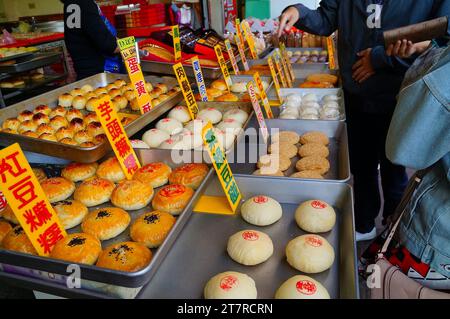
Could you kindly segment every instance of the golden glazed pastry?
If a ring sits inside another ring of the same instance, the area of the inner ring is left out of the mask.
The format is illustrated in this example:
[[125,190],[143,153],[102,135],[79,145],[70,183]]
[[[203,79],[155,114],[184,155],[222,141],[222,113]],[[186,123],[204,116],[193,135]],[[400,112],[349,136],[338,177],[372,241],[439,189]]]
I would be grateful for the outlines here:
[[120,95],[113,97],[112,103],[114,104],[114,108],[118,110],[120,110],[125,109],[128,105],[128,100],[124,97]]
[[89,148],[94,147],[97,145],[90,141],[86,141],[88,142],[84,142],[80,144],[79,143],[79,147],[85,148]]
[[4,249],[32,255],[37,255],[37,253],[31,242],[25,232],[21,226],[16,226],[11,230],[7,233],[2,242],[2,246]]
[[173,170],[169,177],[170,184],[178,184],[186,186],[191,188],[195,190],[199,187],[209,171],[209,167],[205,164],[197,164],[194,163],[190,164],[186,164]]
[[222,95],[223,95],[223,91],[215,88],[210,88],[206,89],[206,90],[208,97],[209,95],[213,98],[215,99],[216,98]]
[[62,177],[52,177],[54,178],[49,178],[45,180],[40,184],[49,201],[52,203],[65,200],[69,198],[73,194],[75,190],[75,185],[73,182],[66,179]]
[[60,128],[65,127],[67,127],[69,124],[65,117],[58,115],[56,115],[51,119],[49,124],[52,128],[54,132],[57,132]]
[[58,106],[50,112],[49,117],[51,119],[52,119],[57,116],[60,116],[65,117],[66,113],[67,113],[67,109],[61,106]]
[[73,139],[79,144],[87,143],[92,141],[92,137],[91,136],[88,132],[87,130],[81,130],[77,132],[76,132]]
[[74,193],[74,199],[79,201],[88,207],[91,207],[99,205],[109,201],[112,193],[115,187],[114,183],[108,180],[100,178],[95,178],[93,179],[85,180],[78,186]]
[[90,97],[86,103],[86,107],[85,105],[87,111],[94,112],[95,112],[95,104],[99,102],[97,101],[100,100],[96,97],[91,97],[91,99]]
[[100,240],[108,240],[113,238],[117,236],[123,232],[127,228],[130,223],[131,219],[128,213],[121,208],[111,207],[104,208],[99,208],[89,213],[83,221],[81,226],[84,233],[90,234]]
[[111,89],[108,93],[111,99],[115,99],[114,98],[121,95],[121,90],[120,90],[116,88],[115,89]]
[[32,121],[38,126],[42,124],[48,124],[50,121],[49,117],[45,114],[41,113],[37,113],[33,115]]
[[71,138],[64,138],[60,140],[57,142],[63,143],[61,144],[76,146],[79,144]]
[[77,96],[73,98],[72,104],[73,108],[80,110],[86,109],[85,108],[87,101],[85,97],[81,96]]
[[84,95],[84,96],[86,100],[87,101],[88,101],[93,98],[97,98],[97,95],[93,92],[89,92]]
[[121,94],[124,95],[124,93],[128,91],[132,91],[134,90],[134,86],[132,84],[128,84],[122,87],[121,88]]
[[53,134],[48,133],[44,133],[40,135],[39,134],[39,139],[55,142],[57,142],[57,139],[55,135]]
[[33,113],[37,114],[38,113],[42,113],[48,116],[51,112],[52,111],[49,106],[45,105],[41,105],[37,106],[34,110]]
[[150,262],[152,258],[152,253],[148,248],[141,244],[133,242],[123,242],[111,245],[104,250],[103,250],[98,259],[96,266],[126,272],[136,272],[146,267]]
[[96,146],[97,145],[104,143],[108,141],[107,136],[104,134],[100,134],[96,136],[95,136],[93,140],[93,142]]
[[127,84],[126,81],[125,81],[121,79],[117,79],[119,80],[115,80],[113,84],[114,84],[116,88],[121,88]]
[[103,134],[105,133],[102,126],[100,122],[92,122],[86,126],[88,134],[92,137],[94,137],[98,135]]
[[91,85],[87,84],[85,86],[84,84],[81,88],[81,92],[82,90],[83,94],[86,94],[94,91],[94,89]]
[[69,180],[74,182],[78,182],[83,181],[92,177],[95,176],[95,175],[98,165],[97,163],[92,163],[88,164],[82,163],[71,163],[62,170],[61,175],[63,177]]
[[133,87],[133,90],[127,91],[124,93],[123,94],[123,95],[129,102],[137,97],[136,93],[135,92]]
[[11,134],[16,134],[19,132],[15,131],[14,131],[10,129],[0,129],[1,132]]
[[17,218],[9,205],[7,205],[3,211],[0,213],[2,213],[2,217],[6,220],[13,224],[18,225],[19,223],[18,219]]
[[32,120],[28,120],[21,122],[21,123],[18,129],[18,132],[22,134],[23,133],[27,131],[30,131],[35,132],[37,128],[38,125]]
[[32,170],[36,178],[38,179],[39,183],[40,183],[47,179],[47,175],[45,173],[43,169],[39,168],[32,168]]
[[71,107],[73,99],[73,96],[69,94],[62,94],[58,99],[58,105],[68,108],[69,107]]
[[9,223],[2,221],[0,221],[0,245],[6,235],[13,229],[11,225]]
[[74,133],[73,129],[66,127],[62,127],[56,131],[56,138],[60,141],[67,138],[72,139],[74,135]]
[[[130,108],[134,111],[138,111],[140,110],[140,106],[139,106],[137,98],[135,98],[130,101]],[[152,103],[155,105],[156,105],[156,103]]]
[[324,179],[324,178],[318,171],[310,170],[306,170],[304,171],[298,172],[290,176],[291,178],[310,179]]
[[162,94],[164,94],[168,93],[169,90],[168,89],[167,85],[162,83],[159,83],[155,85],[155,88],[159,88],[161,90]]
[[126,210],[137,210],[142,208],[148,205],[153,197],[154,193],[153,188],[149,184],[145,183],[138,180],[127,180],[118,184],[114,190],[111,196],[111,202],[116,206]]
[[74,109],[70,109],[66,114],[66,118],[70,123],[73,119],[77,118],[82,119],[84,118],[83,114],[80,110]]
[[297,154],[298,148],[294,145],[289,143],[283,142],[279,143],[271,144],[268,149],[268,152],[272,154],[273,153],[281,155],[279,156],[284,156],[290,159],[295,157]]
[[273,169],[277,170],[277,169],[283,172],[289,169],[291,165],[291,163],[290,159],[282,155],[272,154],[267,154],[269,155],[265,155],[261,156],[257,164],[258,169],[265,168]]
[[236,94],[229,93],[227,93],[215,98],[215,101],[220,102],[238,102],[239,100],[238,96],[234,95]]
[[217,80],[216,80],[211,83],[211,87],[215,89],[217,89],[223,91],[227,91],[228,89],[228,88],[226,84],[225,80],[221,79]]
[[300,141],[301,144],[306,144],[313,143],[320,144],[326,146],[329,144],[329,139],[326,134],[323,133],[318,131],[313,131],[311,132],[305,133],[305,134],[301,136]]
[[299,148],[299,152],[298,153],[300,157],[317,156],[318,156],[326,158],[329,156],[329,151],[328,147],[327,147],[322,144],[313,143],[309,143],[304,145],[303,145]]
[[105,88],[107,91],[110,91],[114,89],[117,89],[117,86],[113,83],[108,84]]
[[281,143],[286,143],[294,145],[298,143],[300,139],[300,137],[296,132],[290,131],[283,131],[273,135],[271,139],[273,144],[274,143],[278,142]]
[[[35,138],[39,138],[39,135],[35,132],[29,131],[25,131],[27,132],[23,132],[22,135],[25,136]],[[15,132],[11,132],[15,134],[17,133]]]
[[83,96],[85,93],[82,89],[78,88],[74,88],[76,89],[71,90],[69,94],[75,98],[75,97],[79,96]]
[[32,118],[34,114],[33,112],[28,110],[25,110],[20,113],[19,114],[17,118],[20,122],[23,122],[28,120],[32,120]]
[[10,118],[8,119],[7,119],[3,122],[2,127],[4,129],[9,129],[13,131],[18,131],[19,127],[20,127],[21,123],[18,119],[14,118]]
[[111,181],[115,183],[125,179],[125,175],[116,157],[111,157],[100,164],[97,170],[97,176]]
[[301,160],[297,162],[296,167],[298,171],[312,170],[317,172],[322,175],[326,174],[329,170],[330,168],[330,164],[328,160],[322,157],[318,156],[311,156],[303,158]]
[[138,180],[145,184],[149,185],[153,188],[160,187],[168,183],[169,179],[169,175],[171,174],[172,170],[167,164],[160,162],[155,163],[151,163],[144,166],[137,170],[133,177],[134,180]]
[[73,130],[75,133],[77,132],[85,129],[85,124],[83,119],[79,118],[73,118],[70,122],[69,124],[69,128]]
[[81,224],[81,223],[88,213],[88,208],[80,202],[75,200],[67,200],[65,201],[61,201],[54,204],[53,203],[53,207],[59,218],[62,224],[65,229],[70,229],[77,226]]
[[163,92],[161,88],[154,87],[156,88],[152,88],[154,89],[149,92],[151,93],[149,93],[152,98],[156,98],[160,96],[160,95],[164,93]]
[[158,191],[153,200],[152,205],[154,209],[167,212],[173,215],[179,215],[188,204],[194,192],[191,188],[181,185],[177,184],[173,184],[164,187]]
[[89,112],[84,118],[84,122],[86,126],[93,122],[97,122],[99,121],[97,116],[95,112]]
[[58,242],[54,247],[50,255],[51,258],[63,260],[75,263],[85,264],[92,265],[96,262],[101,252],[101,244],[99,240],[93,236],[89,234],[83,233],[73,233],[75,234],[70,234],[63,239]]
[[54,135],[54,130],[52,126],[48,124],[42,124],[37,127],[36,132],[39,135],[43,134],[45,133]]
[[98,88],[93,91],[97,96],[103,95],[104,94],[108,94],[108,89],[103,87],[102,88]]
[[144,245],[149,248],[157,248],[162,244],[175,223],[176,219],[170,214],[166,212],[160,211],[152,211],[144,214],[138,217],[133,223],[130,228],[130,236],[133,241],[140,243]]

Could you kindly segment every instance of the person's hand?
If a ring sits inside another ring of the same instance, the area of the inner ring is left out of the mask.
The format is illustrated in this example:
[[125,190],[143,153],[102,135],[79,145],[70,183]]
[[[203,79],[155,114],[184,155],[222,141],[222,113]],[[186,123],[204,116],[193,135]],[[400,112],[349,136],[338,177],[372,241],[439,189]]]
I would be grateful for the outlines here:
[[400,58],[410,58],[413,54],[417,53],[422,54],[429,46],[432,41],[426,41],[415,44],[405,39],[403,40],[399,40],[394,44],[389,45],[385,53],[389,56],[396,56]]
[[280,23],[277,36],[280,37],[284,31],[288,32],[294,25],[299,19],[299,11],[294,7],[289,7],[280,17]]
[[353,73],[352,76],[355,81],[359,83],[361,83],[365,81],[373,75],[375,74],[375,71],[372,64],[371,59],[371,54],[372,48],[370,48],[357,53],[357,55],[361,58],[353,65],[352,69]]

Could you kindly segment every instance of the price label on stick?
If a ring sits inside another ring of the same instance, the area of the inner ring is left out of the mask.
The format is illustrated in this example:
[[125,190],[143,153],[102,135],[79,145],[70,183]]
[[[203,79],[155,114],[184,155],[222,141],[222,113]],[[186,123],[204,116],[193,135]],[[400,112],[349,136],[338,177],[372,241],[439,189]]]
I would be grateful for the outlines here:
[[175,60],[176,62],[180,61],[182,57],[181,50],[180,36],[179,29],[178,25],[174,25],[173,27],[172,25],[172,33],[174,52]]
[[257,86],[259,90],[261,99],[263,103],[264,108],[268,119],[272,119],[274,118],[273,114],[271,110],[270,104],[266,93],[261,79],[258,72],[256,72],[253,76],[254,79]]
[[336,68],[335,52],[334,43],[332,36],[331,36],[327,38],[327,45],[329,60],[329,67],[331,70],[335,70]]
[[284,75],[282,67],[280,63],[278,55],[277,55],[275,51],[274,55],[273,55],[276,68],[281,80],[283,88],[287,88],[288,86],[285,75]]
[[213,164],[222,187],[228,200],[230,206],[233,212],[235,212],[242,198],[242,196],[232,172],[223,149],[219,143],[215,135],[213,126],[210,121],[208,124],[203,128],[202,133],[204,144]]
[[[245,51],[245,41],[244,37],[242,33],[241,23],[239,18],[238,17],[235,21],[236,27],[236,34],[239,39],[240,44],[241,43],[243,51]],[[237,41],[236,43],[238,43]]]
[[290,59],[286,50],[285,47],[284,43],[281,43],[280,45],[280,49],[282,58],[286,61],[286,65],[288,69],[290,77],[293,83],[294,80],[295,82],[295,73],[294,73]]
[[263,137],[266,144],[268,143],[268,136],[269,138],[268,130],[262,111],[257,97],[256,95],[255,88],[252,80],[247,83],[247,89],[257,118]]
[[255,43],[253,36],[253,34],[247,21],[244,20],[241,24],[241,26],[244,32],[246,40],[250,49],[250,54],[251,52],[252,59],[258,59],[258,56],[256,48]]
[[225,40],[225,46],[227,50],[228,55],[234,71],[235,75],[239,75],[240,73],[232,47],[229,40]]
[[244,69],[245,71],[249,71],[249,67],[248,62],[246,57],[243,43],[238,36],[235,36],[235,40],[238,47],[239,52],[241,59],[242,65],[243,63]]
[[179,84],[181,89],[187,106],[192,119],[194,120],[197,116],[198,112],[198,106],[193,93],[188,79],[183,66],[181,62],[173,66],[174,72]]
[[218,62],[221,68],[227,87],[227,88],[229,92],[232,85],[232,80],[230,75],[229,72],[227,64],[221,50],[220,45],[216,45],[214,48]]
[[22,228],[13,230],[18,234],[24,231],[39,256],[48,256],[57,242],[65,237],[66,233],[60,221],[33,172],[19,144],[16,143],[0,151],[0,190],[4,195],[9,205]]
[[141,166],[137,156],[134,151],[117,113],[114,108],[108,95],[104,97],[99,98],[94,105],[95,111],[103,128],[113,150],[116,156],[127,179],[131,180],[134,174]]
[[276,53],[278,57],[281,62],[282,67],[283,71],[283,73],[287,82],[288,87],[291,88],[292,88],[292,81],[289,72],[288,67],[287,67],[285,59],[281,56],[280,51],[277,51]]
[[195,75],[195,79],[203,102],[208,102],[208,99],[206,90],[206,86],[204,80],[200,63],[198,56],[195,56],[192,60],[192,64]]
[[280,90],[281,89],[280,84],[274,64],[272,57],[269,57],[268,59],[268,63],[271,73],[275,87],[278,98],[281,104],[283,103],[283,99],[281,95]]
[[138,59],[138,53],[136,49],[136,42],[134,37],[126,37],[128,38],[118,39],[117,42],[119,47],[130,79],[137,97],[137,101],[141,114],[149,112],[153,107],[149,93],[147,85]]

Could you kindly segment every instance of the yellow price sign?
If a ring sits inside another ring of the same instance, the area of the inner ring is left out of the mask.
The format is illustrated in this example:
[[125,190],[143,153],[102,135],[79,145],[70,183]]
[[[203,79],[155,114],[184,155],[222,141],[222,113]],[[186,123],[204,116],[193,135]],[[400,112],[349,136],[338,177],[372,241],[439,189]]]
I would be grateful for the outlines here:
[[249,67],[247,59],[245,53],[243,41],[242,43],[240,39],[238,36],[235,36],[235,40],[238,47],[239,52],[241,59],[241,61],[244,67],[245,71],[249,71]]
[[283,103],[283,99],[281,95],[280,90],[281,89],[280,84],[275,67],[272,57],[269,57],[268,59],[268,63],[271,73],[275,87],[278,98],[281,104]]
[[22,229],[18,228],[13,231],[25,233],[40,256],[49,256],[56,243],[67,235],[57,215],[53,209],[40,184],[33,172],[19,144],[16,143],[0,151],[0,190],[5,197],[10,207],[14,213]]
[[242,198],[242,196],[225,155],[224,151],[216,137],[211,122],[210,122],[202,129],[202,136],[204,144],[213,164],[222,187],[224,191],[232,211],[235,212]]
[[247,84],[247,90],[249,94],[253,108],[254,108],[255,114],[261,130],[265,143],[267,144],[269,136],[268,130],[262,111],[258,100],[253,82],[254,81],[249,81]]
[[225,40],[225,46],[227,50],[228,55],[234,71],[235,75],[239,75],[240,73],[232,47],[230,42],[227,38],[227,40]]
[[288,86],[282,67],[280,63],[279,58],[277,54],[277,52],[275,52],[273,56],[273,57],[277,71],[278,75],[279,74],[283,87],[283,88],[287,88]]
[[253,36],[253,34],[247,21],[243,20],[245,21],[242,21],[241,26],[244,32],[244,34],[248,44],[252,58],[253,59],[258,59],[258,56],[256,48],[255,43]]
[[238,17],[235,21],[236,27],[236,35],[239,39],[239,41],[242,45],[242,48],[245,52],[245,41],[242,32],[241,23],[239,18]]
[[261,99],[263,103],[264,108],[268,119],[272,119],[274,118],[267,95],[264,88],[262,81],[258,72],[256,72],[253,76],[254,79],[257,86],[259,90]]
[[[188,79],[183,66],[182,63],[178,63],[173,66],[174,72],[179,84],[181,89],[187,106],[192,119],[194,120],[198,113],[198,106],[193,93]],[[206,95],[206,88],[205,93]]]
[[192,60],[192,64],[195,75],[195,79],[203,102],[208,102],[207,92],[206,91],[206,87],[200,63],[198,56],[195,56]]
[[227,64],[223,55],[222,52],[220,45],[216,45],[214,48],[218,62],[221,68],[227,87],[228,91],[230,91],[232,85],[232,81],[228,68]]
[[276,53],[279,59],[280,62],[281,60],[282,70],[283,68],[283,73],[287,82],[288,87],[291,88],[292,88],[292,79],[291,79],[289,71],[285,60],[281,55],[280,51],[277,51]]
[[336,69],[335,50],[334,40],[333,40],[332,36],[331,36],[327,38],[327,45],[329,60],[329,67],[331,70],[335,70]]
[[181,60],[182,56],[181,51],[181,45],[180,38],[179,27],[178,25],[174,25],[173,27],[172,25],[172,32],[173,44],[175,60],[176,62],[180,60]]
[[153,107],[147,85],[138,59],[138,54],[136,50],[136,43],[134,37],[129,37],[127,38],[119,39],[117,40],[124,62],[126,66],[129,77],[132,84],[137,97],[137,102],[139,106],[141,114],[149,112]]
[[118,114],[115,110],[109,97],[110,96],[105,96],[98,99],[95,103],[94,107],[96,113],[114,152],[127,179],[131,180],[134,174],[141,166],[137,157],[120,120]]
[[286,62],[287,67],[292,81],[295,81],[295,74],[289,57],[285,47],[284,43],[280,43],[280,49],[282,57]]

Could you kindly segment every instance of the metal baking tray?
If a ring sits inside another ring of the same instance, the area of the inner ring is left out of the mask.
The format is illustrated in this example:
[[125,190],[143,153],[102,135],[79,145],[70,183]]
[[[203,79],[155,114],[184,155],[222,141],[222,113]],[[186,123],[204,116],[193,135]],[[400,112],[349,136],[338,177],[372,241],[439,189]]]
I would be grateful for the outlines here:
[[[84,163],[94,162],[100,159],[107,153],[110,148],[109,143],[105,143],[89,148],[84,148],[76,146],[66,145],[60,143],[31,138],[17,134],[12,134],[0,132],[0,146],[7,146],[17,142],[20,144],[23,150],[36,153],[40,153],[56,157]],[[128,80],[128,75],[105,73],[101,73],[96,75],[32,98],[0,110],[0,121],[1,123],[7,119],[15,117],[24,110],[32,110],[37,106],[41,104],[45,104],[52,108],[56,107],[59,95],[63,94],[87,84],[97,87],[104,86],[118,79],[123,79]],[[146,125],[166,112],[182,100],[182,96],[181,91],[178,94],[160,104],[149,112],[141,116],[125,127],[128,136],[132,136]],[[164,82],[169,88],[169,89],[177,85],[176,80],[170,77],[164,77],[146,76],[146,80],[152,82]]]
[[3,62],[7,61],[24,57],[32,55],[36,53],[36,51],[32,51],[30,52],[24,52],[19,54],[8,56],[1,58],[0,59],[0,63]]
[[[340,111],[341,115],[339,121],[346,121],[345,104],[345,97],[343,89],[337,88],[332,89],[280,89],[280,95],[284,98],[292,94],[296,94],[302,96],[309,94],[316,94],[320,104],[322,107],[322,103],[320,102],[324,96],[332,94],[337,95],[339,98],[338,105],[339,103]],[[278,117],[280,112],[280,108],[284,107],[282,104],[281,107],[274,110],[274,116]],[[317,120],[312,120],[315,121]]]
[[[302,68],[310,66],[315,67],[328,67],[329,61],[328,63],[328,59],[327,62],[306,63],[302,64],[298,63],[292,63],[293,68]],[[299,48],[287,47],[286,50],[294,53],[298,51],[302,52],[309,51],[309,52],[314,51],[319,51],[320,54],[320,52],[326,50],[323,48],[314,47],[316,48]],[[270,53],[266,58],[273,56],[274,52]]]
[[[336,259],[331,269],[319,274],[308,275],[323,284],[330,293],[331,298],[352,299],[359,298],[356,250],[354,230],[352,189],[349,185],[340,183],[307,182],[299,180],[274,180],[266,178],[259,178],[236,176],[236,180],[245,199],[259,195],[268,195],[281,203],[283,210],[283,218],[272,226],[259,227],[248,224],[240,216],[239,207],[236,216],[194,213],[154,277],[147,286],[142,289],[137,297],[142,299],[165,298],[190,299],[203,297],[204,286],[212,276],[225,271],[235,271],[245,273],[255,280],[259,298],[266,299],[273,298],[276,290],[286,280],[295,275],[302,274],[287,264],[285,254],[285,247],[290,240],[305,233],[297,225],[294,218],[295,211],[299,204],[307,200],[316,199],[324,200],[335,208],[337,215],[337,223],[332,231],[321,235],[326,238],[335,249]],[[266,263],[250,267],[241,265],[233,261],[226,252],[228,238],[235,233],[247,229],[252,229],[264,232],[270,236],[274,245],[274,253]],[[216,196],[224,196],[217,178],[212,178],[205,188],[205,195]]]
[[[233,83],[238,82],[244,82],[248,83],[250,81],[254,81],[253,75],[230,75],[231,79]],[[271,91],[274,84],[273,80],[271,76],[266,76],[260,75],[260,77],[262,81],[266,81],[268,83],[268,87],[266,90],[267,96],[269,91]],[[236,93],[230,92],[233,94],[239,97],[240,98],[246,94],[247,94],[247,92],[243,93]],[[207,87],[209,87],[213,81],[208,81],[207,83]],[[254,84],[256,88],[256,83],[254,83]],[[219,103],[221,102],[216,102]]]
[[[350,178],[350,171],[347,130],[345,122],[336,121],[328,121],[284,120],[275,119],[266,121],[270,133],[270,129],[278,129],[281,131],[294,131],[301,135],[311,131],[320,131],[326,134],[330,139],[330,146],[329,144],[330,155],[328,159],[330,163],[330,170],[324,177],[323,182],[339,182],[346,183]],[[250,137],[250,143],[244,144],[242,141],[237,147],[238,151],[246,155],[246,160],[239,163],[231,163],[232,172],[236,175],[252,175],[257,169],[257,161],[261,155],[267,154],[267,146],[263,143],[261,137],[260,140]],[[296,172],[295,165],[300,158],[297,156],[292,159],[292,163],[290,169],[285,172],[285,177],[269,177],[272,179],[291,179],[288,177]],[[254,118],[248,127],[258,127],[258,124]]]
[[[193,204],[201,193],[207,181],[213,172],[212,167],[208,174],[199,188],[195,191],[194,195],[189,203],[182,213],[177,217],[177,221],[161,246],[157,249],[152,249],[153,257],[149,265],[140,271],[132,273],[118,271],[87,265],[80,265],[82,281],[91,281],[123,287],[129,287],[133,288],[142,286],[149,282],[175,241],[178,235],[192,214],[192,210]],[[65,261],[24,254],[0,249],[0,263],[33,269],[58,275],[67,276],[67,267],[70,263]],[[170,151],[154,150],[138,150],[137,154],[142,165],[155,162],[164,162],[173,168],[182,165],[173,162]],[[101,243],[103,248],[112,244],[130,240],[129,233],[129,228],[115,238]],[[129,211],[132,221],[136,219],[141,214],[152,211],[150,204],[149,206],[143,209],[135,211]],[[82,228],[79,226],[70,230],[69,233],[80,232]],[[111,202],[97,207],[103,207],[112,206]],[[65,279],[61,283],[65,287]],[[46,172],[51,167],[47,165]],[[94,208],[89,209],[91,212]]]
[[23,72],[38,68],[52,64],[57,63],[62,60],[61,53],[46,53],[44,54],[36,54],[33,56],[20,58],[15,64],[9,65],[0,66],[0,73],[16,73]]

